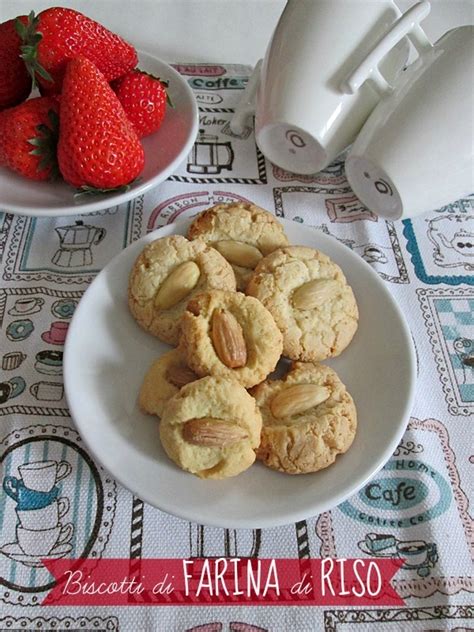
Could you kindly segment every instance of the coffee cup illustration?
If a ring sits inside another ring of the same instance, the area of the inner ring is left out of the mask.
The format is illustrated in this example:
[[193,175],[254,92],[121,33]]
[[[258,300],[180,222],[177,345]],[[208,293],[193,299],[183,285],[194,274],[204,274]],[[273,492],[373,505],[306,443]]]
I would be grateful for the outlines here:
[[20,465],[18,469],[25,486],[32,490],[43,492],[49,492],[53,489],[54,485],[68,476],[72,472],[72,467],[69,462],[65,461],[57,462],[52,460],[50,461],[45,461],[31,462]]
[[7,353],[3,356],[2,361],[2,369],[8,371],[17,369],[23,362],[27,356],[23,353],[19,351]]
[[59,487],[55,486],[48,491],[38,491],[27,487],[22,480],[12,476],[5,476],[3,483],[3,488],[7,495],[17,502],[17,509],[22,510],[27,510],[40,509],[49,505],[58,498],[59,491]]
[[70,506],[68,497],[62,497],[48,505],[40,509],[21,510],[17,508],[16,513],[19,520],[19,525],[25,529],[36,531],[41,531],[45,529],[52,529],[58,526],[60,521],[69,510]]
[[63,397],[64,393],[64,389],[62,384],[59,383],[42,381],[33,384],[30,388],[30,392],[36,399],[46,401],[60,401]]
[[8,381],[2,382],[0,384],[0,404],[18,396],[25,390],[26,384],[24,380],[21,376],[17,376]]
[[408,568],[417,568],[426,564],[427,563],[429,544],[424,541],[414,541],[405,542],[401,541],[397,543],[397,552],[400,557],[404,559],[405,563],[404,566]]
[[17,299],[14,305],[8,312],[9,315],[16,316],[20,316],[33,314],[39,312],[44,304],[44,299],[39,297],[25,297]]
[[18,525],[16,530],[18,543],[23,552],[27,555],[36,557],[40,557],[49,555],[55,547],[67,543],[71,538],[73,534],[73,526],[71,522],[63,526],[60,525],[50,529],[34,530],[26,529]]
[[49,344],[59,345],[63,345],[65,341],[69,323],[58,321],[54,321],[51,325],[49,330],[41,334],[42,339]]

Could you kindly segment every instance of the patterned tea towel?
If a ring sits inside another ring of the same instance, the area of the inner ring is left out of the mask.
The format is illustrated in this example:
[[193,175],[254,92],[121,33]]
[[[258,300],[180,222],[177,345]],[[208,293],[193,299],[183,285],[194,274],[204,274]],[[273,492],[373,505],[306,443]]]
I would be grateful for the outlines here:
[[[251,127],[237,137],[228,124],[250,73],[246,66],[176,65],[194,90],[200,109],[200,134],[186,162],[160,187],[126,204],[95,213],[55,219],[13,216],[6,208],[0,215],[0,397],[2,481],[4,491],[0,504],[0,630],[142,630],[204,632],[313,632],[383,632],[474,629],[473,522],[470,513],[473,475],[472,424],[474,409],[474,198],[463,199],[415,220],[388,222],[377,218],[357,200],[345,179],[343,157],[315,176],[296,176],[271,165],[258,150]],[[64,397],[62,374],[63,348],[70,319],[86,287],[107,262],[134,240],[162,225],[193,215],[215,203],[247,199],[284,218],[315,227],[352,248],[375,269],[398,302],[411,328],[418,359],[417,395],[407,431],[387,465],[361,491],[331,511],[283,527],[250,531],[206,527],[174,518],[150,506],[116,483],[89,455],[70,417]],[[39,560],[81,556],[94,558],[123,557],[140,558],[219,556],[300,557],[399,557],[405,560],[393,583],[407,605],[395,608],[268,607],[186,607],[58,608],[40,606],[51,585],[51,577]]]

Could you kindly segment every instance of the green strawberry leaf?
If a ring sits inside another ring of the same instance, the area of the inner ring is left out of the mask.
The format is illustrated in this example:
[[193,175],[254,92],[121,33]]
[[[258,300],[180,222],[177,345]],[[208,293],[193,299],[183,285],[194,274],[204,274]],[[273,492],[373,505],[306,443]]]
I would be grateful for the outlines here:
[[35,16],[34,11],[31,11],[28,17],[27,25],[23,24],[17,17],[15,21],[15,29],[22,42],[20,47],[21,53],[20,57],[24,60],[27,69],[32,79],[32,90],[37,86],[36,79],[37,75],[50,82],[53,82],[53,78],[41,65],[38,61],[38,45],[42,38],[42,33],[37,30],[39,25],[39,16]]
[[43,123],[36,126],[37,135],[27,141],[33,148],[29,153],[40,158],[37,168],[39,172],[48,167],[51,169],[50,180],[54,180],[58,178],[60,174],[57,159],[57,146],[59,134],[59,118],[57,114],[54,110],[49,110],[48,115],[50,126]]
[[140,182],[142,178],[137,178],[128,184],[112,188],[99,188],[88,185],[83,185],[77,189],[74,195],[74,199],[75,203],[81,203],[83,199],[93,196],[105,196],[110,195],[116,193],[124,193],[130,190],[132,186]]

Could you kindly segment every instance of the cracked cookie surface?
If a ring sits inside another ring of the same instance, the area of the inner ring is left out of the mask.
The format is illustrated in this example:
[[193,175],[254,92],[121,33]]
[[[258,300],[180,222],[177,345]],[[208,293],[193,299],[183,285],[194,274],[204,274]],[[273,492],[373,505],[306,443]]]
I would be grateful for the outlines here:
[[317,361],[338,355],[352,340],[358,325],[358,309],[354,295],[340,267],[324,254],[317,250],[302,246],[291,246],[278,249],[263,259],[257,266],[247,286],[247,294],[260,300],[273,316],[283,336],[283,354],[293,360]]
[[218,291],[214,290],[196,295],[188,304],[181,321],[181,334],[179,347],[191,369],[199,376],[216,375],[236,380],[245,387],[253,386],[263,380],[275,367],[281,355],[282,347],[282,336],[270,312],[256,299],[237,292]]
[[294,362],[291,369],[283,380],[268,380],[252,389],[252,393],[262,414],[263,421],[261,443],[257,451],[257,458],[270,468],[290,474],[299,474],[315,472],[331,465],[339,454],[346,452],[350,447],[354,439],[357,426],[357,417],[355,405],[352,398],[335,372],[327,366],[312,363]]
[[132,314],[141,327],[161,340],[175,346],[178,344],[179,330],[179,320],[190,298],[203,290],[216,288],[235,291],[235,277],[231,266],[220,253],[201,240],[190,241],[180,234],[156,240],[146,246],[136,260],[130,274],[128,290],[128,303]]
[[244,290],[255,266],[261,258],[269,254],[278,248],[288,244],[288,240],[282,226],[271,213],[253,204],[247,203],[231,203],[216,205],[206,210],[196,217],[188,229],[188,238],[193,239],[200,238],[219,250],[232,265],[237,281],[237,290]]
[[259,446],[262,421],[260,413],[255,401],[244,388],[234,381],[218,377],[205,377],[185,386],[165,404],[160,425],[160,438],[165,452],[179,467],[202,478],[221,479],[235,476],[250,467],[255,462],[255,449]]
[[139,407],[143,412],[161,417],[165,403],[178,392],[182,386],[199,378],[187,367],[183,356],[176,348],[161,356],[152,363],[145,375],[140,390],[138,400]]

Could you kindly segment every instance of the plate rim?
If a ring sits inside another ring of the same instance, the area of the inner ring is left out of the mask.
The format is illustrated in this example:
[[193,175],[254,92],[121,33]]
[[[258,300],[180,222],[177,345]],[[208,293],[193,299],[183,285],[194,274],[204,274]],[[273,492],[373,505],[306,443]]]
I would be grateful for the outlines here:
[[[154,507],[177,518],[212,527],[238,529],[273,528],[304,520],[334,508],[358,492],[372,478],[380,471],[392,455],[406,430],[415,399],[417,376],[417,362],[412,333],[401,309],[385,283],[371,266],[348,247],[349,252],[360,261],[370,278],[375,279],[378,286],[384,293],[396,313],[407,342],[409,366],[409,389],[407,399],[396,431],[390,441],[366,474],[359,478],[347,490],[338,492],[329,500],[318,503],[317,508],[313,505],[307,505],[304,509],[288,512],[281,516],[259,519],[258,524],[247,518],[229,521],[224,517],[220,519],[207,518],[205,514],[197,516],[192,510],[188,512],[186,507],[169,507],[167,503],[157,504],[156,499],[145,490],[138,490],[121,476],[121,471],[117,474],[108,469],[102,462],[100,455],[88,439],[86,429],[82,427],[74,415],[70,405],[70,383],[68,378],[72,341],[74,333],[74,325],[79,319],[84,298],[94,285],[100,282],[100,277],[115,266],[118,258],[126,258],[131,250],[163,236],[162,231],[177,229],[182,230],[192,221],[188,217],[162,226],[134,241],[112,258],[91,283],[82,296],[71,320],[64,347],[63,370],[65,395],[71,418],[91,455],[115,480],[140,499]],[[334,243],[343,248],[343,244],[334,236],[325,234],[317,228],[305,224],[304,226],[317,234],[323,242]],[[280,223],[294,225],[293,221],[278,217]]]
[[[55,209],[45,206],[32,209],[30,205],[12,204],[5,205],[5,212],[26,217],[65,217],[91,213],[120,205],[144,194],[163,183],[175,170],[182,163],[196,141],[199,130],[199,108],[193,91],[183,76],[167,62],[146,51],[137,49],[138,59],[137,68],[141,62],[151,60],[167,67],[167,71],[178,80],[188,97],[192,108],[193,124],[189,137],[177,156],[164,171],[159,174],[163,176],[158,183],[154,183],[154,178],[133,188],[128,191],[108,197],[101,198],[73,206],[59,207]],[[26,186],[29,180],[25,179]],[[0,201],[3,209],[4,204]]]

